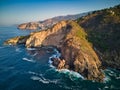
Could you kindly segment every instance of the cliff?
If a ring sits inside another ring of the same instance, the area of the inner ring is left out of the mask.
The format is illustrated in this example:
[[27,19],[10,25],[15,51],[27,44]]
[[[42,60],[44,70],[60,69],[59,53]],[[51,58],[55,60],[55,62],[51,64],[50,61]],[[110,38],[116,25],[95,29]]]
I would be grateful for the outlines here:
[[[46,30],[38,31],[40,32],[31,33],[28,38],[23,40],[26,42],[24,42],[27,48],[30,47],[40,47],[44,45],[45,46],[54,46],[58,48],[62,55],[60,56],[63,58],[53,58],[53,65],[54,65],[59,69],[66,68],[78,72],[83,75],[86,79],[91,80],[100,81],[98,82],[103,81],[104,75],[101,71],[100,66],[101,68],[101,63],[98,57],[93,49],[91,45],[86,39],[87,34],[82,30],[84,29],[80,27],[76,22],[72,21],[62,21],[56,24],[51,28]],[[14,38],[9,40],[5,42],[11,41],[10,43],[12,44],[12,40],[14,41]],[[18,45],[19,43],[19,38],[17,43]]]
[[120,70],[120,5],[117,5],[117,6],[101,10],[97,11],[95,11],[92,13],[87,15],[87,16],[77,19],[77,23],[78,22],[80,26],[82,26],[88,35],[87,37],[88,39],[93,45],[102,61],[102,64],[106,67],[110,67],[115,68]]

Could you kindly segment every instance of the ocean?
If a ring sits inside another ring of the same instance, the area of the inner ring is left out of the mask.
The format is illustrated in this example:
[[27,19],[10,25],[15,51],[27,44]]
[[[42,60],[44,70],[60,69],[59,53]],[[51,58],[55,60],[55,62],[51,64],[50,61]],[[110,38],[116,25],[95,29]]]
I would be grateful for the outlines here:
[[3,42],[8,39],[15,36],[26,35],[28,35],[31,31],[28,30],[26,31],[19,30],[15,27],[17,26],[11,26],[7,27],[0,27],[0,90],[120,90],[120,71],[110,68],[105,69],[103,72],[104,72],[106,76],[103,83],[96,82],[88,80],[85,80],[81,75],[76,72],[70,71],[66,69],[60,70],[60,71],[51,65],[50,61],[50,57],[52,57],[56,55],[60,55],[60,54],[55,48],[51,47],[45,47],[37,49],[33,48],[30,48],[26,49],[24,45],[18,45],[14,46],[10,45],[3,45]]

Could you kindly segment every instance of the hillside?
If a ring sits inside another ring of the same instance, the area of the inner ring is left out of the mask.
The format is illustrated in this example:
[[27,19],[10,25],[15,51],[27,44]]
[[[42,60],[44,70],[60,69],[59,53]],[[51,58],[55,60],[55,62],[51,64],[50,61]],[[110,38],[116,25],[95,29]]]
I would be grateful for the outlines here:
[[77,21],[79,24],[79,25],[83,27],[88,35],[88,40],[92,43],[94,48],[101,58],[103,64],[106,68],[106,66],[115,68],[120,69],[120,5],[117,5],[117,6],[101,10],[95,11],[91,14],[88,14],[88,15],[81,18],[77,19]]
[[[21,36],[10,39],[6,41],[5,40],[5,44],[14,44],[12,45],[20,44],[24,44],[28,48],[32,47],[36,47],[38,48],[42,46],[52,46],[57,48],[61,53],[61,57],[57,58],[52,58],[53,63],[52,64],[58,69],[62,69],[66,68],[77,72],[83,75],[86,79],[91,80],[99,81],[99,82],[103,81],[104,77],[104,75],[101,71],[101,66],[104,66],[105,68],[109,67],[113,68],[120,69],[120,30],[120,5],[117,5],[117,6],[101,10],[95,11],[74,21],[70,20],[66,21],[61,21],[55,24],[55,23],[47,29],[36,32],[34,32],[27,36]],[[53,21],[49,18],[46,22],[50,23]]]
[[60,21],[51,28],[46,30],[43,30],[38,32],[32,33],[28,36],[20,37],[13,38],[6,41],[5,44],[25,44],[25,45],[27,48],[32,47],[50,46],[56,47],[61,53],[61,57],[57,58],[52,58],[53,62],[53,65],[56,66],[57,69],[62,69],[66,68],[77,72],[83,75],[86,79],[90,80],[99,81],[99,82],[103,81],[104,75],[101,71],[101,63],[97,55],[91,46],[91,45],[86,39],[87,34],[84,32],[83,28],[80,27],[76,22],[72,21]]
[[80,17],[84,16],[88,14],[88,12],[84,13],[72,15],[60,16],[58,16],[51,18],[41,21],[35,22],[31,22],[25,23],[18,25],[18,29],[25,30],[36,30],[47,29],[51,27],[58,22],[62,20],[74,20]]

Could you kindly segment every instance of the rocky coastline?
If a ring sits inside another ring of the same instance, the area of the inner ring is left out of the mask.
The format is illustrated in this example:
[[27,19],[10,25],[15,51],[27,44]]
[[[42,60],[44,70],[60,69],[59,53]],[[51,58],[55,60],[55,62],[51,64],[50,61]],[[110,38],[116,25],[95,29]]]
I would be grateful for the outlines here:
[[92,45],[88,42],[86,38],[87,34],[84,32],[83,28],[82,28],[74,21],[70,20],[68,21],[61,21],[56,24],[51,28],[46,30],[42,30],[38,32],[31,33],[29,36],[25,36],[21,38],[22,37],[17,37],[10,39],[6,41],[5,40],[5,44],[14,44],[12,45],[21,44],[25,44],[26,48],[35,47],[48,46],[52,46],[56,47],[60,50],[61,54],[61,58],[52,58],[53,63],[52,63],[57,69],[61,69],[66,68],[70,70],[76,71],[77,72],[84,76],[84,78],[89,79],[87,80],[92,80],[100,82],[102,82],[104,78],[104,74],[101,70],[101,62],[97,55],[92,47]]

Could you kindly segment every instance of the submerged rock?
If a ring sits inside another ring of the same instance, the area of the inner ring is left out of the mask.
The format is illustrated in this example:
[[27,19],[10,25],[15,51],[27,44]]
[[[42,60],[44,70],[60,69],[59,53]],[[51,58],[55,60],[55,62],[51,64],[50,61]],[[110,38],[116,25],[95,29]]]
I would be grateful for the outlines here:
[[72,21],[62,21],[56,24],[50,29],[37,32],[33,33],[31,33],[29,37],[24,41],[26,41],[25,44],[27,48],[32,47],[50,46],[54,46],[58,48],[60,50],[62,58],[64,59],[55,58],[51,59],[53,60],[53,65],[57,67],[58,69],[67,68],[74,71],[78,72],[83,75],[86,79],[91,80],[100,81],[98,82],[103,81],[104,75],[101,71],[100,66],[101,68],[101,63],[97,55],[93,49],[91,45],[86,39],[87,34],[83,31],[83,30],[76,22]]

